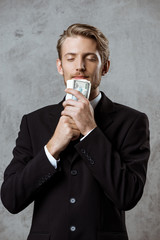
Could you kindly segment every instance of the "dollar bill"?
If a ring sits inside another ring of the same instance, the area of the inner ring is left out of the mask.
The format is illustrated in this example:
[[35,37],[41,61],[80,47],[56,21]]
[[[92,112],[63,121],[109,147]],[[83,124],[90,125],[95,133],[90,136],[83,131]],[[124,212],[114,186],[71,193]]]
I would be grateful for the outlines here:
[[[80,92],[88,99],[89,99],[89,98],[90,93],[91,85],[90,81],[89,81],[85,79],[70,79],[72,80],[67,80],[67,88],[71,88],[76,90]],[[77,98],[71,94],[68,94],[67,92],[66,99],[66,100],[69,99],[77,100]]]

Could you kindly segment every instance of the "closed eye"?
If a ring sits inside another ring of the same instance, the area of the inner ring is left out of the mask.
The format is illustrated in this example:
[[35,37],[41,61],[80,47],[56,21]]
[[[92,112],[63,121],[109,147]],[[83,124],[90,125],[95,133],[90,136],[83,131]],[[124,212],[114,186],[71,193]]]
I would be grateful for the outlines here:
[[92,62],[96,62],[97,60],[97,58],[95,54],[88,54],[86,57],[86,59]]
[[89,57],[86,59],[92,62],[96,62],[98,60],[95,58]]
[[70,62],[75,60],[73,59],[75,58],[68,58],[67,61],[71,61]]

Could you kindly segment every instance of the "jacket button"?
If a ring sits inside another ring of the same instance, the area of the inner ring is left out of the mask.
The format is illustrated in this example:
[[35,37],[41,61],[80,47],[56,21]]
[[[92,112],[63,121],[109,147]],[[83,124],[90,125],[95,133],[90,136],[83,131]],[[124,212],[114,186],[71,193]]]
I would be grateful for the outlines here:
[[85,149],[82,148],[81,150],[82,154],[85,154],[86,153]]
[[94,160],[91,159],[90,162],[91,165],[94,165],[95,161],[94,163]]
[[71,170],[71,175],[76,176],[78,172],[77,170]]
[[73,233],[76,229],[76,227],[75,226],[71,226],[70,229]]
[[76,199],[75,198],[71,198],[70,201],[70,203],[74,204],[76,201]]

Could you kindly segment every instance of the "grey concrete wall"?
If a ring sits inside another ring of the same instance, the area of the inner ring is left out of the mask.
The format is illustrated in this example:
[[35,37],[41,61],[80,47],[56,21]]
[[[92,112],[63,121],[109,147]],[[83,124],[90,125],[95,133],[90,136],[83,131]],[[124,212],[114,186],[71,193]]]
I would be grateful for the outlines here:
[[[77,22],[92,24],[100,28],[108,37],[110,42],[111,60],[111,68],[109,74],[103,78],[101,88],[112,100],[122,103],[147,113],[150,121],[151,139],[151,143],[152,151],[149,164],[148,177],[143,197],[136,207],[127,213],[127,224],[130,240],[159,240],[160,232],[160,191],[157,184],[160,183],[160,72],[160,60],[159,56],[160,50],[160,0],[66,0],[62,1],[46,0],[0,0],[0,157],[0,183],[2,182],[4,169],[9,163],[12,157],[12,150],[15,144],[21,118],[23,114],[30,112],[36,109],[60,101],[64,94],[63,79],[58,74],[55,66],[57,55],[55,46],[59,36],[66,27],[71,24]],[[32,205],[18,215],[10,215],[0,202],[0,240],[25,240],[30,226],[32,211]]]

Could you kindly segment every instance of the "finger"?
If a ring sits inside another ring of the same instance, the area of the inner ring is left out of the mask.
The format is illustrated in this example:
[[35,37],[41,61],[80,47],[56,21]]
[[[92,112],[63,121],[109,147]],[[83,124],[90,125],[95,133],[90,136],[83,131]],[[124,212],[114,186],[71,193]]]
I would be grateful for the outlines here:
[[61,116],[64,118],[65,118],[65,123],[69,123],[67,124],[73,129],[78,129],[77,126],[72,118],[72,117],[64,115]]
[[[71,108],[67,109],[67,106],[61,113],[62,116],[67,116],[71,118],[72,120],[75,112],[76,111],[71,110],[74,108]],[[71,120],[70,123],[72,123]],[[69,109],[70,109],[70,110],[69,111]]]
[[73,95],[79,100],[82,101],[82,102],[87,100],[85,96],[80,92],[74,89],[67,88],[66,90],[65,88],[65,92]]
[[66,116],[61,114],[62,115],[60,119],[60,121],[62,121],[64,123],[72,123],[73,121],[73,120],[70,116]]
[[74,130],[73,132],[73,136],[71,140],[72,141],[73,141],[79,138],[80,134],[80,131],[78,130]]
[[76,124],[74,123],[69,126],[73,129],[71,130],[79,131],[79,129],[78,129]]
[[67,99],[69,100],[64,101],[62,105],[63,105],[64,109],[66,106],[70,106],[69,105],[73,107],[78,107],[76,108],[80,107],[80,105],[81,103],[77,101],[71,99]]

